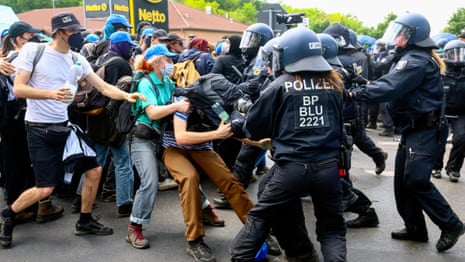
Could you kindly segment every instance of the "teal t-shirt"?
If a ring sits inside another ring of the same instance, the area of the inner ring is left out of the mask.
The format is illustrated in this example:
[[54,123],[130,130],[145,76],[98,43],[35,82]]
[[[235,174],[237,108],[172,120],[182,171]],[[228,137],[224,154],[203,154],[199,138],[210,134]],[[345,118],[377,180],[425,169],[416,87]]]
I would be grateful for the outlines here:
[[[146,97],[146,101],[137,100],[136,108],[142,108],[144,111],[144,113],[137,118],[137,122],[141,122],[151,126],[157,129],[161,128],[160,127],[160,120],[150,120],[145,111],[146,107],[150,105],[164,105],[168,104],[172,96],[172,92],[175,87],[174,83],[168,76],[164,76],[162,81],[156,76],[154,72],[151,72],[147,75],[153,80],[154,86],[152,84],[146,77],[142,78],[138,85],[137,91],[142,94]],[[158,92],[154,90],[158,88]]]

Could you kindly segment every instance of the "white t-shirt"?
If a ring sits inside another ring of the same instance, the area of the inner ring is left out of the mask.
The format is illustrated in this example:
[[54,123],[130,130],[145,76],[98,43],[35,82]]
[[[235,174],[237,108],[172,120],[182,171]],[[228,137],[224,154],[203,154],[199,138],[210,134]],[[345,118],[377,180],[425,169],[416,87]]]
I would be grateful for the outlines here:
[[[47,90],[55,90],[64,86],[70,72],[70,68],[74,64],[71,50],[65,54],[59,52],[47,45],[31,76],[28,85],[35,88]],[[50,99],[27,99],[27,107],[25,120],[32,122],[47,123],[60,123],[68,120],[67,108],[69,104]],[[16,68],[31,72],[33,65],[33,60],[37,52],[37,43],[28,43],[22,47],[16,60]],[[73,53],[81,64],[83,71],[83,76],[85,77],[92,72],[92,68],[86,59],[78,53]]]

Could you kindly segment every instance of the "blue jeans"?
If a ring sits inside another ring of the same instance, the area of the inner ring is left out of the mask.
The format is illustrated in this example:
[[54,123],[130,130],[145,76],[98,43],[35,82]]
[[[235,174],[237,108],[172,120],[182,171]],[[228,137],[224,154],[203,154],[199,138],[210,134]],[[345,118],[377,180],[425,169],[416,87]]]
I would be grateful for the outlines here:
[[136,168],[140,178],[140,185],[135,195],[130,221],[139,224],[149,224],[156,197],[158,189],[159,171],[157,155],[157,151],[159,150],[159,141],[143,139],[132,136],[130,147],[131,158]]
[[[116,196],[116,203],[118,207],[125,204],[129,204],[133,202],[132,195],[133,195],[134,179],[134,172],[133,172],[131,159],[129,154],[128,141],[127,137],[124,142],[118,147],[101,144],[96,143],[94,146],[96,151],[97,157],[98,162],[102,167],[105,166],[109,151],[112,153],[113,163],[115,167]],[[77,192],[80,193],[82,189],[82,184],[84,176],[82,176],[78,188]]]

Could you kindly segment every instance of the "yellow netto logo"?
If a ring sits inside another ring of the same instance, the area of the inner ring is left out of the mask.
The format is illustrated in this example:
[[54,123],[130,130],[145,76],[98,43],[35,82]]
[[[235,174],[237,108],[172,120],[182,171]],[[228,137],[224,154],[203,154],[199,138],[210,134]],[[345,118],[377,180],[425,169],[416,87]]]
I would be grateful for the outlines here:
[[164,0],[145,0],[150,3],[154,3],[154,4],[162,2]]

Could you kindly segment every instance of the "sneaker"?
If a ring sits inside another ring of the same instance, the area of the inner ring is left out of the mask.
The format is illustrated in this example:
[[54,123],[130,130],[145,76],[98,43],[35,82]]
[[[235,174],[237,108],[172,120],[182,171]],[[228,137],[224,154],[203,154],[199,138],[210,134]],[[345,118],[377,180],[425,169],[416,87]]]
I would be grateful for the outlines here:
[[199,262],[216,262],[216,258],[215,257],[211,252],[209,247],[205,244],[201,238],[200,239],[191,242],[195,242],[193,243],[189,243],[189,245],[187,249],[186,250],[187,254],[188,254],[194,258],[194,261]]
[[225,225],[225,221],[218,216],[214,211],[213,207],[210,205],[209,204],[206,208],[202,209],[202,211],[203,223],[209,225],[219,227],[224,227]]
[[49,197],[48,199],[40,201],[39,200],[39,204],[36,218],[36,222],[41,223],[43,223],[51,221],[61,217],[63,215],[64,209],[62,206],[57,205],[53,205],[51,200]]
[[101,200],[104,202],[116,202],[116,194],[113,194],[105,196],[102,193],[101,198]]
[[129,243],[135,248],[140,249],[145,249],[150,247],[150,244],[148,240],[143,237],[142,232],[142,227],[141,225],[137,226],[133,225],[129,225],[128,227],[128,231],[125,240]]
[[441,172],[441,170],[432,170],[432,177],[436,178],[440,178],[442,177]]
[[265,241],[268,247],[268,254],[275,256],[278,256],[282,254],[282,252],[279,244],[275,238],[270,234],[269,233]]
[[2,215],[0,215],[0,245],[4,248],[9,248],[11,247],[12,239],[12,234],[14,226],[14,219],[10,217],[5,217]]
[[132,203],[127,203],[129,204],[124,204],[118,207],[118,211],[117,218],[129,217],[131,213],[132,209]]
[[158,182],[158,189],[159,191],[163,191],[173,189],[178,187],[178,184],[171,178],[166,178],[166,179],[160,182]]
[[90,234],[101,235],[109,235],[113,234],[113,229],[105,226],[102,224],[98,222],[92,217],[90,221],[88,223],[82,224],[78,221],[75,226],[75,235],[86,235]]
[[452,182],[458,182],[460,175],[460,173],[456,171],[449,171],[451,172],[447,172],[448,176],[449,176],[449,180]]

